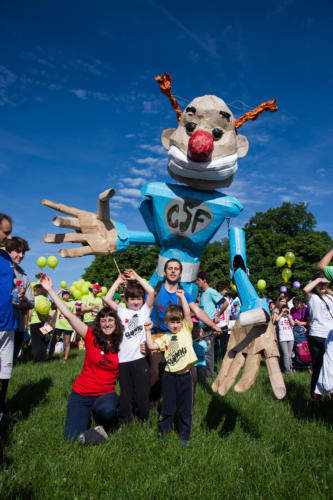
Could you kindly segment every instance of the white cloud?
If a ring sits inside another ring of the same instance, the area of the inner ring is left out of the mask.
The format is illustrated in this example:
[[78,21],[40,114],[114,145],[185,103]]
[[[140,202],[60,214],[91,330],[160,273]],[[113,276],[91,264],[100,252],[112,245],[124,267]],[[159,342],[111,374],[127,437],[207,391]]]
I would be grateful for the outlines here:
[[130,169],[130,173],[141,176],[147,177],[151,176],[152,172],[150,168],[144,168],[140,169],[135,167],[133,167]]
[[159,158],[147,157],[145,158],[135,159],[133,160],[140,164],[155,165],[156,163],[160,163],[161,160]]
[[142,149],[161,155],[165,155],[166,153],[166,151],[162,145],[155,145],[143,144],[139,146]]
[[136,138],[136,134],[128,133],[130,134],[126,134],[125,137],[126,138],[130,139],[135,138]]
[[143,101],[142,106],[143,104],[143,113],[150,114],[156,114],[160,112],[159,101],[158,99],[154,99],[156,100],[147,101]]
[[111,99],[107,95],[100,92],[93,91],[81,89],[72,89],[71,92],[77,97],[82,100],[86,100],[88,97],[92,97],[98,100],[103,101],[108,101]]
[[120,188],[118,191],[120,194],[124,196],[137,197],[141,196],[140,190],[139,189],[131,188]]
[[148,180],[142,177],[136,177],[132,178],[127,177],[122,179],[122,184],[125,185],[129,185],[135,187],[141,186],[145,184],[147,181]]
[[121,207],[126,204],[129,205],[133,206],[133,208],[137,209],[138,207],[138,201],[133,198],[129,198],[124,196],[119,195],[115,195],[112,199],[112,202],[115,204],[115,208],[117,208]]

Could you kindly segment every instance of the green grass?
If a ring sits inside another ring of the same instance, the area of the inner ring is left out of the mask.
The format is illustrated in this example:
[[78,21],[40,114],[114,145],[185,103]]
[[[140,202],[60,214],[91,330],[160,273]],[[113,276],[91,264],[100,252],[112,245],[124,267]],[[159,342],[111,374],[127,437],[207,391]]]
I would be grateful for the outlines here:
[[59,359],[34,367],[30,361],[16,366],[8,390],[8,405],[15,418],[15,423],[10,426],[1,425],[1,453],[0,498],[6,498],[123,499],[195,499],[199,498],[220,499],[333,499],[333,403],[327,399],[317,411],[309,400],[309,372],[300,372],[285,378],[288,394],[284,402],[274,399],[264,365],[255,384],[246,394],[229,393],[224,399],[197,387],[192,436],[189,445],[183,449],[174,431],[162,444],[157,438],[157,413],[152,414],[152,427],[135,423],[111,435],[105,444],[95,447],[69,443],[62,440],[67,399],[71,389],[71,385],[81,368],[84,353],[75,351],[66,365],[61,364]]

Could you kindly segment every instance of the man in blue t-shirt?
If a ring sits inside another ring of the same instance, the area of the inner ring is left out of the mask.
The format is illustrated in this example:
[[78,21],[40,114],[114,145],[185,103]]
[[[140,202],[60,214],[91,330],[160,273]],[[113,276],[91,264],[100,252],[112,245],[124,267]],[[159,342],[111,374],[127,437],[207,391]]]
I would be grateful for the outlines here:
[[[14,331],[17,327],[11,295],[14,281],[14,271],[13,264],[10,257],[6,251],[0,249],[0,421],[2,420],[5,410],[5,397],[7,390],[9,380],[11,376],[13,364],[14,342]],[[4,246],[7,240],[11,238],[12,226],[12,220],[8,215],[0,213],[0,247]]]
[[[203,309],[210,319],[214,322],[217,307],[225,302],[219,292],[209,286],[210,280],[210,273],[202,271],[198,273],[196,282],[198,286],[202,291],[200,297],[199,307]],[[205,334],[212,333],[212,335],[207,339],[210,340],[210,345],[205,354],[206,360],[206,374],[207,378],[212,378],[214,374],[214,349],[215,337],[208,325],[208,329],[201,321],[201,326],[205,329]]]
[[[153,308],[151,314],[151,319],[153,323],[153,334],[162,334],[170,332],[164,322],[164,312],[166,307],[171,304],[177,304],[178,302],[176,291],[179,287],[179,282],[181,281],[182,265],[178,259],[170,259],[165,263],[164,270],[164,281],[160,281],[155,288],[155,299]],[[150,358],[151,376],[151,389],[150,398],[151,408],[155,407],[160,398],[161,392],[161,382],[164,369],[164,354],[161,352],[153,352]],[[189,304],[191,310],[201,322],[217,333],[222,331],[207,314],[193,300],[191,296],[185,292],[185,297]]]

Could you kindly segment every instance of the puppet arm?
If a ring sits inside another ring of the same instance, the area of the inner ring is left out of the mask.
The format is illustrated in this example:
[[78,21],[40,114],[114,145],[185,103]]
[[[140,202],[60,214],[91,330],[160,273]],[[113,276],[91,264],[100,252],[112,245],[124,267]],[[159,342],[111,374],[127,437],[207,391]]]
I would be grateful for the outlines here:
[[59,252],[62,257],[78,257],[91,254],[98,255],[110,254],[126,250],[132,244],[138,245],[142,244],[147,245],[158,243],[153,233],[149,231],[128,231],[124,224],[116,222],[110,218],[109,199],[114,195],[115,191],[111,188],[99,195],[98,200],[98,210],[97,214],[65,205],[61,203],[57,203],[47,200],[41,201],[44,205],[70,216],[71,217],[63,217],[57,216],[53,218],[52,223],[58,227],[74,229],[76,233],[48,234],[44,236],[44,241],[48,243],[61,243],[66,242],[77,243],[81,243],[83,247],[78,247],[70,249],[61,249]]

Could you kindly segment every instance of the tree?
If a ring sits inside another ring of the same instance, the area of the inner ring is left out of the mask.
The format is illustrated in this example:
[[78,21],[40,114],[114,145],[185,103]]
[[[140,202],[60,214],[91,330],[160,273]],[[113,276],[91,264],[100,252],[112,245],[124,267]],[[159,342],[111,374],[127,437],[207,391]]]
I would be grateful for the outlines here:
[[301,202],[297,204],[293,204],[289,202],[285,202],[279,207],[272,209],[268,209],[267,212],[257,212],[244,227],[246,233],[246,237],[250,238],[255,235],[258,231],[267,230],[272,234],[284,234],[291,237],[298,235],[298,234],[305,235],[314,230],[316,223],[314,215],[307,211],[308,203]]

